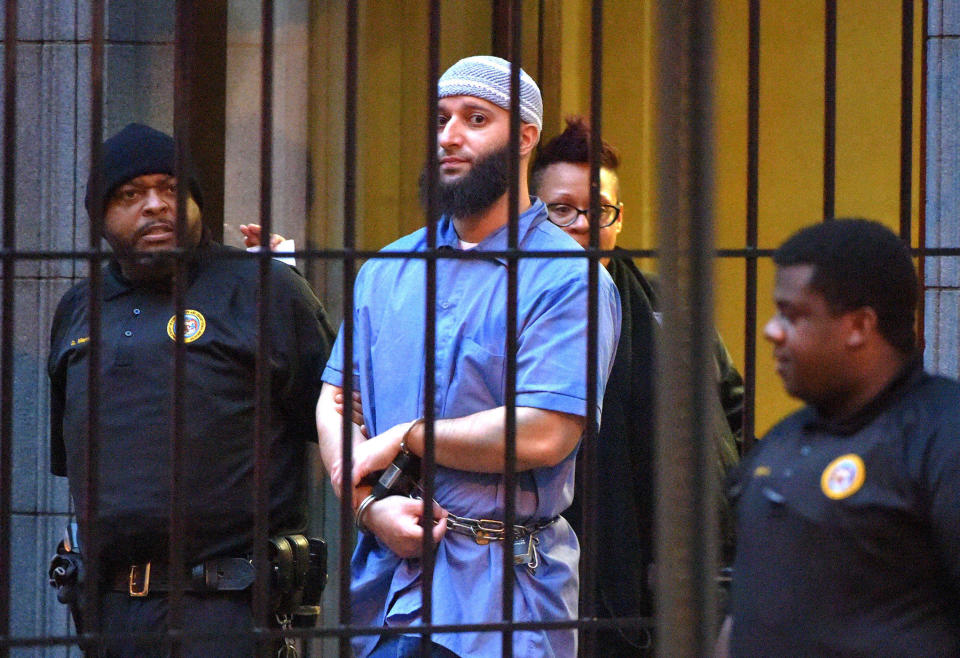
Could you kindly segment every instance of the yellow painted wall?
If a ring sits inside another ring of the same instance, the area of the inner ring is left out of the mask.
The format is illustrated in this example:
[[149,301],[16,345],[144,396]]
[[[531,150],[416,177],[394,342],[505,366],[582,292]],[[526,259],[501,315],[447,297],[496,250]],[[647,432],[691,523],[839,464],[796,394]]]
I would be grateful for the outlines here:
[[[357,193],[358,245],[373,250],[424,224],[417,196],[417,178],[426,154],[427,3],[420,0],[373,1],[361,2]],[[759,229],[760,247],[772,248],[801,226],[820,220],[822,204],[824,0],[766,0],[761,3]],[[836,215],[864,215],[898,227],[900,3],[893,0],[844,0],[838,3]],[[625,223],[620,244],[634,248],[655,248],[655,122],[654,1],[611,0],[603,4],[603,135],[622,151],[621,181]],[[723,0],[715,3],[715,121],[716,246],[742,248],[746,238],[747,0]],[[315,198],[310,233],[317,246],[342,246],[342,167],[343,3],[314,2],[312,109],[316,116],[312,155]],[[545,0],[543,71],[537,68],[537,1],[524,0],[524,66],[540,80],[546,103],[545,140],[562,130],[562,116],[573,113],[590,114],[590,0]],[[485,0],[444,0],[442,8],[441,71],[462,56],[491,51],[491,4]],[[744,263],[739,259],[716,260],[716,321],[740,369],[743,365]],[[757,434],[798,405],[786,397],[774,373],[769,351],[761,337],[757,352]],[[917,2],[915,72],[914,244],[918,221],[920,16]],[[758,333],[771,312],[773,266],[762,258],[759,268]]]

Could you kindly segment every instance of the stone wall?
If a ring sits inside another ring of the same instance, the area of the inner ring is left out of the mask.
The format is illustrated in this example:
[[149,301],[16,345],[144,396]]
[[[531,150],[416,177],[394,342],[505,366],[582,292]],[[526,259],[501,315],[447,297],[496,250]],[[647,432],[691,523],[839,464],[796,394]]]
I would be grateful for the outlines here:
[[[68,251],[89,248],[89,223],[83,204],[90,149],[90,100],[91,14],[89,0],[34,0],[19,3],[17,66],[16,246],[19,250]],[[16,272],[15,299],[12,513],[12,637],[62,636],[71,631],[66,608],[56,602],[53,590],[45,584],[48,560],[70,514],[66,480],[49,476],[48,383],[46,373],[49,327],[59,297],[86,272],[86,262],[68,259],[19,261]],[[111,135],[133,120],[172,134],[175,0],[106,0],[103,137]],[[227,31],[226,208],[228,226],[224,242],[240,244],[236,224],[257,221],[259,209],[259,95],[260,1],[230,0]],[[275,229],[305,245],[307,152],[306,107],[307,8],[304,2],[276,1],[275,131],[273,208]],[[12,655],[80,655],[76,648],[40,648],[13,649]],[[3,14],[0,10],[0,39],[3,34]]]
[[[931,247],[960,247],[960,110],[960,0],[931,0],[928,10],[926,116],[926,246]],[[960,256],[928,257],[923,264],[925,284],[925,365],[930,370],[955,377],[960,376]]]

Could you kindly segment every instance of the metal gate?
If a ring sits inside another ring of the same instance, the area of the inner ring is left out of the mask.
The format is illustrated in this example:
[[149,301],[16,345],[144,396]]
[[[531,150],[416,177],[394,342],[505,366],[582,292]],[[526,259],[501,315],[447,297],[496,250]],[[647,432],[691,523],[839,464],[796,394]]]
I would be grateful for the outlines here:
[[[501,632],[503,653],[512,656],[511,632],[519,628],[578,628],[583,654],[595,655],[595,629],[656,625],[661,655],[701,655],[711,651],[715,627],[713,538],[695,529],[711,526],[709,448],[695,437],[704,436],[713,315],[713,259],[740,259],[745,268],[743,335],[746,399],[743,423],[745,448],[755,441],[756,355],[758,312],[758,262],[773,255],[758,242],[760,80],[761,2],[749,0],[746,226],[742,249],[716,249],[713,244],[715,143],[713,118],[714,15],[709,0],[657,3],[658,140],[658,249],[631,249],[632,256],[658,259],[666,299],[665,320],[674,329],[663,343],[658,386],[658,481],[687,483],[659,497],[657,546],[660,579],[657,618],[597,619],[593,582],[599,553],[590,513],[585,520],[583,603],[578,619],[517,623],[513,621],[513,561],[505,560],[501,623],[432,626],[432,539],[424,532],[423,633],[487,630]],[[18,111],[18,27],[24,3],[7,0],[5,7],[4,94],[2,369],[0,414],[0,654],[77,646],[73,635],[26,636],[11,630],[12,608],[26,604],[12,585],[17,546],[13,542],[13,483],[17,443],[43,439],[14,433],[14,420],[19,402],[13,364],[24,356],[15,353],[16,315],[31,310],[15,303],[18,264],[46,261],[86,263],[90,271],[92,319],[101,317],[101,264],[110,257],[100,244],[101,225],[91,224],[87,249],[31,250],[17,247],[18,226],[31,218],[18,201],[18,125],[33,118]],[[346,353],[352,352],[353,282],[360,262],[375,258],[423,258],[427,273],[425,346],[435,345],[436,266],[439,259],[457,257],[436,249],[436,225],[427,221],[429,250],[418,253],[383,253],[363,247],[357,237],[357,138],[359,50],[357,0],[346,0],[342,216],[343,244],[299,249],[305,263],[342,263],[342,310]],[[923,249],[923,190],[913,186],[917,137],[914,133],[914,2],[901,1],[900,122],[900,236],[909,243],[914,232],[913,200],[920,197],[920,243],[915,250],[922,268],[925,257],[960,255],[959,248]],[[514,94],[511,116],[512,150],[508,249],[496,254],[508,263],[507,410],[506,490],[516,487],[516,311],[518,262],[529,255],[517,248],[519,94]],[[197,29],[205,10],[200,3],[176,1],[173,116],[180,173],[189,169],[191,125],[202,120],[190,95],[199,69]],[[384,633],[384,628],[364,629],[350,626],[350,550],[354,535],[352,508],[346,496],[340,503],[337,525],[339,551],[330,559],[331,575],[340,582],[335,622],[288,634],[304,640],[306,652],[318,655],[336,638],[341,655],[348,655],[351,635]],[[272,211],[274,116],[274,2],[261,0],[260,197],[258,220],[268,234],[275,225]],[[588,349],[585,364],[589,391],[583,494],[588,510],[598,497],[600,479],[596,463],[597,285],[601,258],[611,254],[599,250],[599,228],[592,222],[591,245],[584,253],[557,252],[551,258],[588,258],[590,282]],[[835,217],[837,22],[837,0],[825,0],[824,69],[823,220]],[[590,3],[590,118],[592,126],[591,213],[599,207],[599,157],[604,109],[603,1]],[[89,160],[99,162],[104,122],[104,57],[106,0],[89,0],[90,75]],[[522,62],[524,23],[532,4],[514,0],[491,1],[492,50],[513,62],[512,87],[519,88],[519,67],[542,71],[541,62]],[[451,4],[429,0],[428,76],[422,86],[428,109],[421,125],[431,191],[436,191],[437,155],[435,105],[441,55],[441,14]],[[276,636],[267,623],[265,443],[262,416],[256,431],[255,559],[261,567],[253,603],[260,637]],[[182,460],[182,430],[186,415],[179,387],[175,386],[171,423],[172,464]],[[259,260],[261,281],[258,315],[261,358],[267,351],[265,314],[270,252],[249,256]],[[432,500],[434,483],[433,405],[426,405],[425,501]],[[99,397],[100,327],[91,322],[90,400]],[[87,599],[94,602],[99,563],[96,528],[89,526]],[[183,567],[183,518],[171,512],[171,565]],[[84,458],[92,465],[98,463],[98,409],[89,405],[91,440]],[[270,373],[262,357],[257,364],[258,411],[264,415]],[[544,17],[557,8],[550,0],[538,0],[533,9],[542,46]],[[426,349],[426,400],[434,399],[434,352]],[[183,313],[184,266],[180,258],[174,288],[175,308]],[[184,343],[181,328],[175,353],[175,372],[183,379]],[[347,473],[352,460],[350,431],[345,421],[343,453]],[[88,509],[97,510],[94,477],[86,485]],[[183,227],[187,186],[180,186],[178,224]],[[348,398],[357,385],[347,368],[343,387]],[[505,523],[511,527],[516,517],[509,495]],[[426,217],[435,217],[435,194],[430,194]],[[97,620],[96,604],[89,604],[86,618]],[[176,499],[179,474],[175,467],[171,487]],[[188,627],[171,635],[174,648]],[[183,592],[173,591],[173,607]]]

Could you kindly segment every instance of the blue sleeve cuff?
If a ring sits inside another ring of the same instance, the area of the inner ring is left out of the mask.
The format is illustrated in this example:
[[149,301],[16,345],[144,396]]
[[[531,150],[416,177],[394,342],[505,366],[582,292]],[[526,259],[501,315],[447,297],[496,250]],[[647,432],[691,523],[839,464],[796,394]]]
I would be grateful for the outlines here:
[[322,381],[338,387],[342,387],[343,379],[343,375],[341,371],[333,367],[328,364],[324,370],[321,377]]
[[[534,391],[530,392],[517,392],[516,401],[517,406],[529,407],[565,413],[586,417],[586,401],[578,397],[550,391]],[[598,400],[597,410],[598,420],[601,410],[602,400]]]

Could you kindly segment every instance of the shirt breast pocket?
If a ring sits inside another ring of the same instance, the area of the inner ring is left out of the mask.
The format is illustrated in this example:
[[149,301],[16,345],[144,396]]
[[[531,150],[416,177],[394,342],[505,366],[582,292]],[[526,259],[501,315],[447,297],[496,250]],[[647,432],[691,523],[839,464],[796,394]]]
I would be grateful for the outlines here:
[[446,399],[444,415],[461,416],[504,405],[505,400],[505,357],[491,353],[487,349],[468,338],[464,338],[454,367]]

